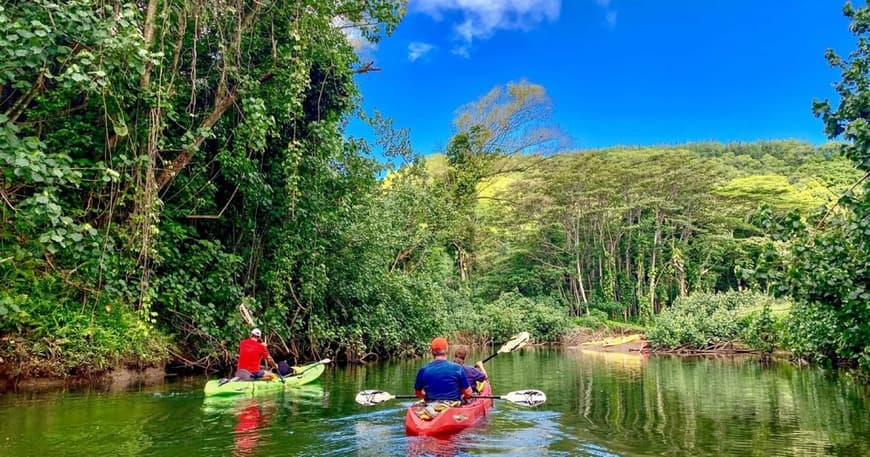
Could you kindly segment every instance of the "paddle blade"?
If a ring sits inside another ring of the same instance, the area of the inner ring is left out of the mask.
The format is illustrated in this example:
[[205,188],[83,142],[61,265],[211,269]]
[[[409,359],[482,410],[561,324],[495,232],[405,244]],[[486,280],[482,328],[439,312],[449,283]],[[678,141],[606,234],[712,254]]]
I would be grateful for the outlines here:
[[395,396],[387,392],[378,390],[365,390],[358,393],[355,399],[356,403],[366,406],[371,406],[380,404],[395,398]]
[[530,337],[529,332],[521,332],[512,339],[504,344],[498,351],[498,353],[505,353],[510,352],[522,347],[529,341]]
[[305,369],[299,372],[295,372],[295,371],[291,374],[286,375],[289,377],[294,376],[299,376],[320,365],[325,365],[331,363],[331,361],[328,357],[317,362],[311,364]]
[[252,327],[255,326],[253,317],[252,316],[245,303],[239,304],[239,311],[243,319],[246,323]]
[[546,402],[546,397],[545,393],[539,390],[531,390],[514,391],[501,396],[501,399],[509,401],[515,404],[523,406],[536,407]]

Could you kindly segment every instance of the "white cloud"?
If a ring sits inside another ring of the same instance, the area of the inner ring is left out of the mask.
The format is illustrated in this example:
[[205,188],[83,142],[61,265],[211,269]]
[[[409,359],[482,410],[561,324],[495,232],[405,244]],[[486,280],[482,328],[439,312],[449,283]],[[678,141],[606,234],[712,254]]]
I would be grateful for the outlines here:
[[604,11],[605,22],[609,29],[613,29],[616,25],[618,12],[610,7],[611,0],[596,0],[596,4]]
[[365,54],[375,51],[377,48],[376,44],[369,41],[363,36],[361,30],[352,23],[341,16],[336,16],[331,21],[331,25],[335,28],[340,29],[347,38],[349,42],[358,54]]
[[455,25],[454,29],[459,37],[466,43],[471,43],[474,36],[474,28],[471,20],[467,20],[460,24]]
[[460,14],[462,19],[454,24],[453,28],[459,40],[465,43],[462,47],[466,53],[473,40],[489,38],[499,30],[528,30],[545,21],[554,21],[560,16],[561,0],[410,0],[410,9],[430,16],[439,21],[452,14]]
[[451,53],[458,56],[466,58],[470,58],[469,50],[468,49],[467,45],[460,45],[451,49]]
[[435,46],[431,44],[420,42],[411,42],[408,47],[409,52],[408,57],[411,62],[415,61],[429,52],[435,48]]
[[617,20],[617,16],[618,12],[616,11],[608,11],[605,16],[606,21],[609,27],[613,28],[616,24]]

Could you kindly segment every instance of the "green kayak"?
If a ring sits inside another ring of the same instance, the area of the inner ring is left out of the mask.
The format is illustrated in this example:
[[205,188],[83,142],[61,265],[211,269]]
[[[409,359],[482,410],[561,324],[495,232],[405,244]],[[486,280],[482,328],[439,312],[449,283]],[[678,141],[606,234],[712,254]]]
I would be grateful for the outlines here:
[[292,368],[294,368],[296,375],[285,376],[283,380],[277,379],[266,381],[241,381],[211,380],[207,382],[204,388],[205,396],[225,396],[248,395],[256,395],[262,393],[279,391],[296,386],[307,384],[319,378],[325,369],[324,361],[320,361],[313,363]]

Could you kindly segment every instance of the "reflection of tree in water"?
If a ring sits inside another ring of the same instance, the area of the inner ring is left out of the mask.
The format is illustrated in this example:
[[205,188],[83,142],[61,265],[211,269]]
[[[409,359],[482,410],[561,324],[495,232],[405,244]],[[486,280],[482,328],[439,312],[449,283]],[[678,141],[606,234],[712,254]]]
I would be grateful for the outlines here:
[[300,414],[304,411],[319,407],[329,408],[329,395],[325,393],[322,386],[318,384],[307,384],[300,386],[295,386],[284,391],[280,402],[281,410],[290,414]]
[[763,454],[816,455],[829,453],[831,449],[855,455],[868,455],[868,443],[856,438],[865,425],[868,415],[862,405],[867,403],[854,384],[845,379],[825,379],[821,374],[800,369],[785,363],[763,365],[750,358],[699,358],[655,357],[634,367],[631,361],[582,355],[570,377],[576,393],[568,393],[581,419],[575,425],[601,442],[619,443],[613,450],[664,452],[676,449],[698,455],[716,455],[758,452]]

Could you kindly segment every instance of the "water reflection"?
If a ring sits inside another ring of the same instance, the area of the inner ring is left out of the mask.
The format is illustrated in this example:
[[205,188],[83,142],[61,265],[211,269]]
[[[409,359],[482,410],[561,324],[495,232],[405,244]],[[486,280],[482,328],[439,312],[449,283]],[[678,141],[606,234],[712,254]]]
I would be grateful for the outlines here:
[[205,421],[221,425],[228,416],[233,418],[232,428],[224,432],[232,437],[232,455],[236,456],[261,454],[263,450],[280,444],[283,438],[275,436],[276,429],[283,433],[292,432],[292,427],[278,423],[300,415],[304,415],[313,410],[328,407],[329,396],[320,384],[310,384],[292,388],[282,392],[273,392],[256,396],[243,395],[235,396],[220,396],[204,397],[201,410],[205,413]]
[[406,455],[416,457],[452,457],[456,456],[463,450],[462,443],[467,443],[464,432],[444,437],[428,436],[409,436],[407,440],[407,451]]
[[618,372],[628,378],[640,375],[646,362],[650,357],[649,353],[627,352],[601,352],[581,349],[576,351],[585,358],[599,360],[610,370]]
[[64,456],[125,455],[140,457],[174,455],[194,456],[265,455],[320,456],[550,456],[617,456],[870,455],[870,397],[868,388],[839,373],[776,362],[766,367],[749,358],[683,358],[610,353],[605,354],[543,348],[526,349],[497,357],[487,364],[496,394],[527,388],[545,391],[549,401],[537,409],[528,409],[498,400],[484,422],[449,438],[406,437],[403,420],[409,402],[396,401],[367,409],[352,400],[359,390],[372,387],[405,394],[411,385],[421,360],[390,361],[327,371],[317,383],[261,396],[230,399],[202,399],[204,377],[172,380],[160,386],[117,391],[101,387],[0,394],[0,456]]
[[299,386],[286,390],[280,398],[281,400],[281,406],[285,413],[300,413],[313,408],[329,408],[331,397],[319,383]]
[[356,449],[356,455],[360,457],[376,457],[392,455],[396,455],[396,450],[401,444],[404,432],[398,433],[396,418],[398,413],[394,410],[379,411],[353,416],[347,421],[354,432],[349,437],[340,432],[334,433],[334,441],[345,443],[349,449]]
[[274,414],[277,407],[272,403],[266,403],[263,405],[258,405],[257,400],[252,398],[241,402],[239,406],[241,408],[237,415],[237,423],[234,429],[234,445],[233,455],[237,456],[250,455],[257,446],[259,440],[262,438],[271,418]]
[[[839,454],[870,455],[870,441],[857,438],[868,431],[867,401],[853,382],[836,377],[828,380],[821,371],[800,369],[787,364],[764,366],[751,358],[697,358],[654,357],[650,360],[622,358],[614,355],[579,353],[574,358],[575,366],[565,369],[565,376],[574,387],[568,393],[568,409],[574,414],[565,416],[565,424],[577,436],[625,455],[647,454],[702,455],[818,455]],[[821,399],[837,399],[838,405]]]
[[313,406],[328,406],[329,396],[325,392],[322,386],[318,384],[308,384],[291,388],[281,392],[271,392],[253,397],[249,395],[221,396],[210,396],[203,399],[203,411],[207,413],[223,413],[238,414],[240,407],[245,407],[253,401],[259,400],[262,404],[280,405],[291,412]]

